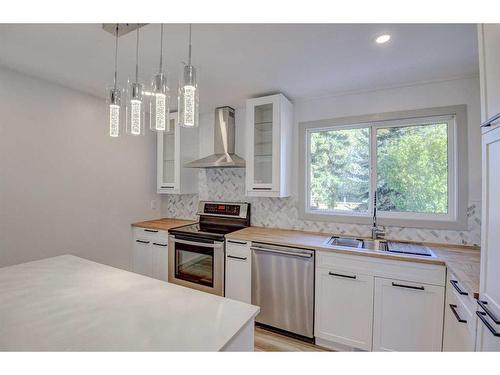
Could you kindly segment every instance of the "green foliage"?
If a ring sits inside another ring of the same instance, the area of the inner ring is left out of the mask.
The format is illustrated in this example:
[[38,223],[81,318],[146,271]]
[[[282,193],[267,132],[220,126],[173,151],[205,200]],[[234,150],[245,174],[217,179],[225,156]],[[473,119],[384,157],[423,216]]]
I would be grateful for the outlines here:
[[377,185],[378,209],[389,211],[417,212],[426,213],[447,213],[448,203],[448,187],[447,124],[435,124],[433,125],[378,129],[377,138]]
[[[394,128],[382,128],[377,130],[377,185],[378,209],[388,211],[423,212],[434,213],[446,213],[448,205],[447,181],[448,177],[447,140],[447,124],[433,124],[424,126],[414,126]],[[369,195],[369,166],[370,132],[369,128],[359,128],[312,132],[310,141],[311,150],[311,183],[310,206],[317,209],[361,211],[367,211]]]
[[349,209],[357,211],[366,211],[368,207],[369,183],[369,128],[347,129],[311,133],[311,206],[323,209]]

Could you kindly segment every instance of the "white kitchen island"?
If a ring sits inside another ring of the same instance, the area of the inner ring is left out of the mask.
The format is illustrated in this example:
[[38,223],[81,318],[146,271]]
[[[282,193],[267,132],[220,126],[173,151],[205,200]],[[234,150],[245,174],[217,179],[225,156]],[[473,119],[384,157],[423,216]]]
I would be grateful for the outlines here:
[[253,350],[253,331],[254,319],[259,311],[258,307],[175,285],[69,255],[55,257],[8,267],[0,268],[0,351],[222,351]]

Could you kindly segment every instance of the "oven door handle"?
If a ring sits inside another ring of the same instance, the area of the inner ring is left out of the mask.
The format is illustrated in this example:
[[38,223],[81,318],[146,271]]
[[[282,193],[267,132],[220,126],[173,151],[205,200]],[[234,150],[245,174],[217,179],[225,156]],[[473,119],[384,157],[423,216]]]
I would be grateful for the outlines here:
[[178,239],[174,238],[173,241],[176,243],[181,243],[183,244],[197,246],[202,247],[215,248],[220,247],[224,244],[221,242],[214,242],[213,244],[209,244],[201,242],[196,242]]

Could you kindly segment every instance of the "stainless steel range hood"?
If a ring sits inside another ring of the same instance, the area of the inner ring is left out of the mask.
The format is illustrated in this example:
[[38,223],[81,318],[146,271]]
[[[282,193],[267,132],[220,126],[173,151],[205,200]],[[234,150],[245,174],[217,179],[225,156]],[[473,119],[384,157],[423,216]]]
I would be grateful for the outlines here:
[[215,109],[214,140],[214,154],[203,158],[186,163],[184,166],[190,168],[240,168],[245,167],[245,160],[234,153],[235,149],[235,112],[233,108],[227,106],[221,107]]

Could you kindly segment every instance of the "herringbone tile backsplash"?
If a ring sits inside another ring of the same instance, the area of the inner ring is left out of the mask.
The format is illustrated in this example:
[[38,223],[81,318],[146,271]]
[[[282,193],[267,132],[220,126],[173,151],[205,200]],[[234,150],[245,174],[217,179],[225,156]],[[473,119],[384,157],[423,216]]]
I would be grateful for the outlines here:
[[[333,233],[337,234],[359,236],[371,236],[371,227],[366,225],[310,221],[299,219],[298,201],[296,197],[282,198],[262,198],[246,197],[245,192],[245,169],[201,169],[199,173],[199,194],[191,195],[167,195],[163,197],[164,216],[174,218],[195,219],[198,200],[229,201],[251,202],[251,216],[252,225],[259,226]],[[386,227],[387,238],[398,240],[404,240],[423,241],[439,243],[468,244],[466,245],[480,244],[480,202],[469,202],[467,213],[468,217],[468,229],[463,231],[442,230],[396,227]]]

